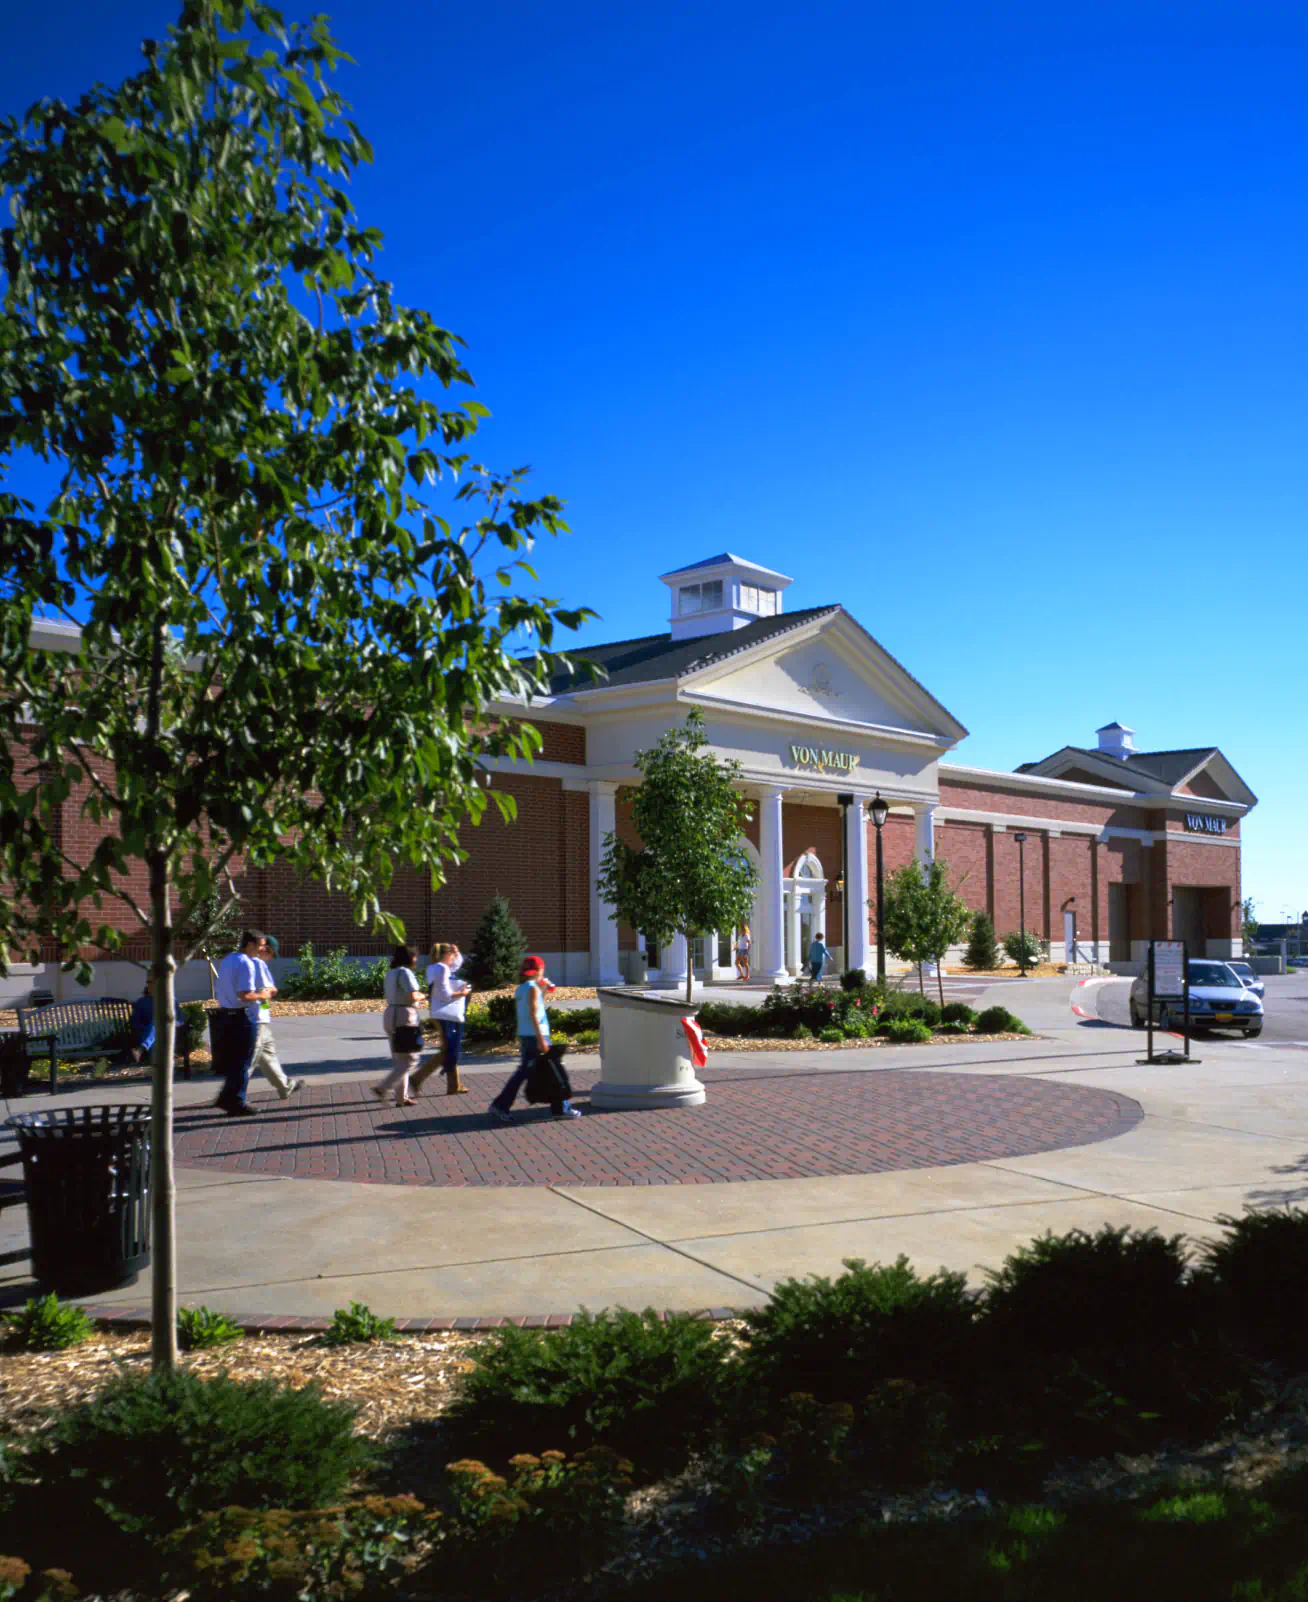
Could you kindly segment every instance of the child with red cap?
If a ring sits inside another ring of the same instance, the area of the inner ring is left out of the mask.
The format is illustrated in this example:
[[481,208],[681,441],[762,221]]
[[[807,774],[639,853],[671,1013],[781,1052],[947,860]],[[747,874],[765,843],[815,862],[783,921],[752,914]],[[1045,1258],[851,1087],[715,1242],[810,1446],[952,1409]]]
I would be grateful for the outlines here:
[[[490,1116],[494,1122],[505,1124],[513,1122],[511,1109],[519,1091],[526,1082],[538,1057],[548,1051],[550,1044],[550,1027],[543,994],[545,962],[539,956],[531,955],[524,959],[521,970],[522,981],[516,989],[517,1028],[520,1050],[520,1064],[491,1105]],[[566,1099],[551,1104],[554,1117],[573,1119],[582,1117],[580,1109],[574,1109]]]

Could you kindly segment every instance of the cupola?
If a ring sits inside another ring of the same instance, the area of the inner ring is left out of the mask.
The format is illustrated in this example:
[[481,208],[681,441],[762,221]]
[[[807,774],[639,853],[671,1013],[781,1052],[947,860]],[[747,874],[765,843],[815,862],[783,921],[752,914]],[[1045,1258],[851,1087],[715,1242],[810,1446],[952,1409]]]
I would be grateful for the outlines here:
[[673,639],[683,639],[743,628],[763,618],[770,618],[782,613],[782,592],[793,582],[791,578],[729,553],[721,553],[659,577],[671,590],[672,606],[670,626]]
[[1126,761],[1135,753],[1134,740],[1135,731],[1119,722],[1113,722],[1096,730],[1099,753],[1120,760]]

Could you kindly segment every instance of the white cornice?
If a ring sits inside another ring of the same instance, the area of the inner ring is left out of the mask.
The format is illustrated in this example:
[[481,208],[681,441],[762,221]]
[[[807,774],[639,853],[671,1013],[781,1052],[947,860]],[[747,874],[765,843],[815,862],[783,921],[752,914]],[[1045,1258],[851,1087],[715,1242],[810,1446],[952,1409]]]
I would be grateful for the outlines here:
[[942,783],[953,781],[956,775],[960,783],[970,781],[1021,790],[1028,790],[1062,796],[1079,796],[1120,805],[1140,805],[1142,798],[1137,792],[1109,786],[1100,786],[1024,773],[990,770],[952,763],[940,763],[939,776]]
[[896,743],[919,747],[924,745],[936,750],[947,750],[954,742],[947,737],[924,731],[899,729],[889,726],[831,717],[820,713],[761,706],[749,702],[699,691],[682,689],[678,697],[679,701],[727,711],[745,717],[786,723],[803,727],[819,727],[847,735],[874,739],[882,743]]

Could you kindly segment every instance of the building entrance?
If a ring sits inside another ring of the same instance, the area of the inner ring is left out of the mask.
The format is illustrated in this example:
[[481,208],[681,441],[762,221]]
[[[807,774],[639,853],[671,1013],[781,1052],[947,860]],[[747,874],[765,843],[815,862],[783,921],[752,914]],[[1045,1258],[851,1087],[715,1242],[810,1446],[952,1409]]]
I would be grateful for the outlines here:
[[808,852],[795,864],[795,877],[784,880],[784,913],[783,922],[785,941],[784,965],[792,975],[798,975],[806,965],[809,948],[816,934],[825,931],[826,881],[821,862],[814,853]]

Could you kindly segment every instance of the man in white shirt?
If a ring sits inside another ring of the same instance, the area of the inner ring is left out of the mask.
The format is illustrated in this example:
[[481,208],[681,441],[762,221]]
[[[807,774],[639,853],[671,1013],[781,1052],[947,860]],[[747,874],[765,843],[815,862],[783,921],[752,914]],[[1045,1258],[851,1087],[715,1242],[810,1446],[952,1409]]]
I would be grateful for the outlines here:
[[260,931],[247,929],[242,933],[240,949],[228,955],[219,966],[215,989],[218,1006],[210,1026],[219,1066],[224,1073],[224,1086],[214,1104],[230,1116],[252,1116],[256,1112],[246,1101],[249,1075],[258,1042],[260,1007],[265,1007],[274,992],[264,986],[259,953],[266,948],[266,936]]

